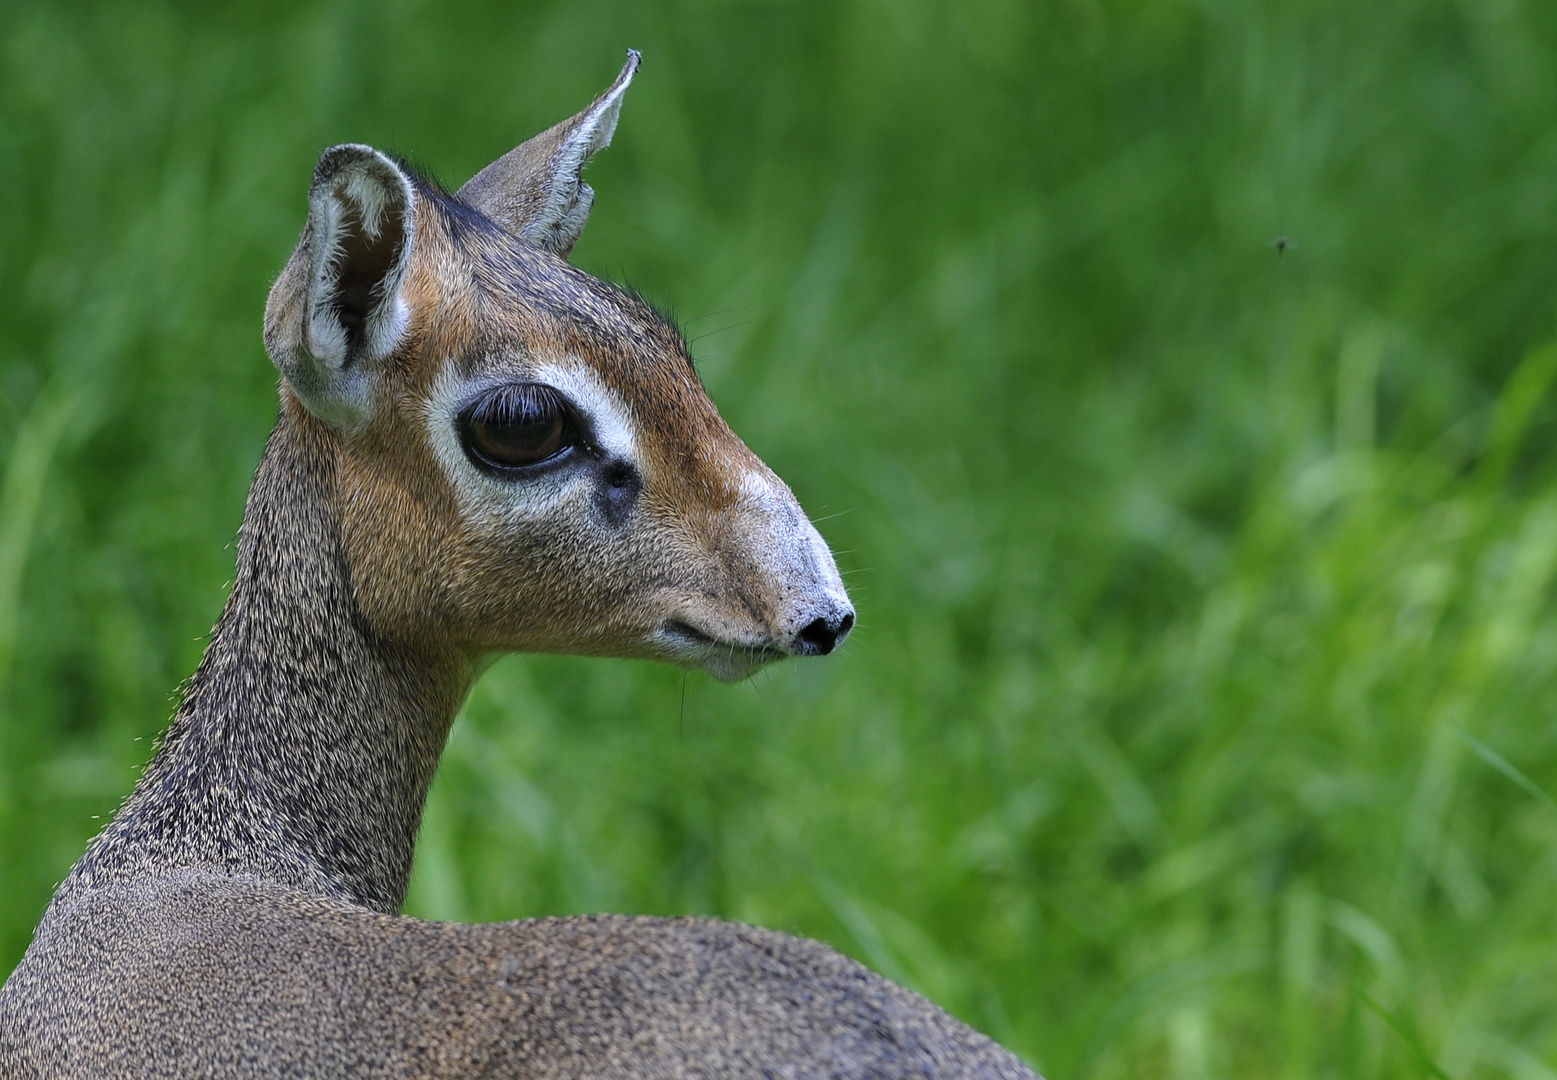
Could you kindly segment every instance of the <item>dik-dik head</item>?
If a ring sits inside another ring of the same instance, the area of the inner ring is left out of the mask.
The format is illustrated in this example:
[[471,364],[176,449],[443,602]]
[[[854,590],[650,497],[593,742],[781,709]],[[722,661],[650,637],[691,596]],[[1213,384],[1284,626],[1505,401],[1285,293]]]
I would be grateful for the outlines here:
[[336,146],[323,154],[312,179],[307,227],[266,305],[265,347],[283,376],[287,420],[334,458],[343,551],[358,605],[375,630],[393,639],[451,641],[474,656],[516,650],[659,658],[731,679],[782,656],[828,653],[847,635],[855,617],[830,552],[784,483],[731,432],[704,391],[680,333],[641,301],[566,262],[594,199],[580,171],[610,139],[639,56],[633,52],[617,81],[587,109],[496,160],[452,196],[394,159],[363,145]]

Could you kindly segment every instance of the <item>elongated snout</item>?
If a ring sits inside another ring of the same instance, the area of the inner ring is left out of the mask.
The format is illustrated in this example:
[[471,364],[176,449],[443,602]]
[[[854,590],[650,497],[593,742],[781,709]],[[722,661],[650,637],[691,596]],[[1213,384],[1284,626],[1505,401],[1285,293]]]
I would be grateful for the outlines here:
[[817,656],[830,654],[847,637],[855,622],[855,610],[847,595],[831,551],[788,488],[765,469],[743,484],[750,559],[756,564],[758,574],[766,576],[772,600],[766,605],[776,618],[778,643],[789,655]]
[[706,544],[711,556],[710,587],[685,599],[674,616],[662,624],[658,637],[679,662],[696,664],[722,680],[737,679],[766,663],[790,656],[822,656],[833,652],[852,631],[856,616],[830,550],[785,484],[759,463],[741,480],[738,498],[710,518]]

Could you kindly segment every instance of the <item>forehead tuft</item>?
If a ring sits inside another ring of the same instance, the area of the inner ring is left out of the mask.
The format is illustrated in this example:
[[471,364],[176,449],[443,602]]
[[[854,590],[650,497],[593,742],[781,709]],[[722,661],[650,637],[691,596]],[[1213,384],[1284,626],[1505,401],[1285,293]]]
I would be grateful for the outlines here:
[[539,334],[566,351],[616,355],[624,359],[674,361],[697,379],[696,369],[684,336],[673,317],[635,290],[603,281],[571,265],[564,258],[523,241],[419,172],[414,177],[423,212],[436,219],[461,272],[469,275],[480,311],[476,320],[480,338],[488,343],[506,339],[523,347]]

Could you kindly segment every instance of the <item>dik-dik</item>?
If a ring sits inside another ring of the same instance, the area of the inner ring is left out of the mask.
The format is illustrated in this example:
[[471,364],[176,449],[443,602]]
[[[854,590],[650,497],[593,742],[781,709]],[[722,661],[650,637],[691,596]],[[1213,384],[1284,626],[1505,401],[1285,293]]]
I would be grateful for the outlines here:
[[594,104],[489,165],[453,196],[395,159],[360,144],[328,149],[314,170],[303,237],[272,289],[265,312],[264,345],[281,375],[280,414],[246,503],[234,589],[164,739],[133,793],[59,888],[24,959],[0,992],[0,1076],[17,1077],[1032,1077],[1018,1060],[928,1003],[817,943],[721,921],[603,916],[482,925],[437,924],[399,916],[424,799],[452,721],[478,672],[495,653],[524,650],[662,659],[731,680],[780,657],[828,654],[848,635],[855,616],[828,549],[787,488],[727,427],[701,386],[682,337],[642,302],[567,263],[594,198],[580,170],[610,138],[639,57],[635,55]]

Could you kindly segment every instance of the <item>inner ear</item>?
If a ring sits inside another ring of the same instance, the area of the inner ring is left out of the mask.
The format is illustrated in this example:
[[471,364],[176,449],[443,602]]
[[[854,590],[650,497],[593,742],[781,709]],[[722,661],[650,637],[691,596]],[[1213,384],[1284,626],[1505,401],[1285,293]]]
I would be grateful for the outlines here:
[[347,145],[328,150],[317,167],[310,199],[310,244],[313,269],[308,291],[309,345],[312,354],[339,374],[363,360],[381,360],[392,351],[403,329],[405,312],[396,295],[411,244],[414,196],[409,179],[396,163],[371,148]]
[[394,160],[367,146],[348,144],[327,149],[317,164],[309,192],[309,217],[300,243],[272,289],[266,310],[265,348],[295,394],[317,416],[342,429],[356,428],[371,413],[384,361],[398,345],[410,320],[409,307],[399,291],[414,251],[416,194],[411,176]]
[[376,221],[369,221],[360,204],[343,199],[341,227],[336,239],[338,254],[334,265],[337,290],[335,301],[337,316],[346,332],[349,348],[354,352],[362,346],[369,316],[384,303],[392,270],[399,264],[405,240],[404,225],[398,215],[386,212],[378,214]]

